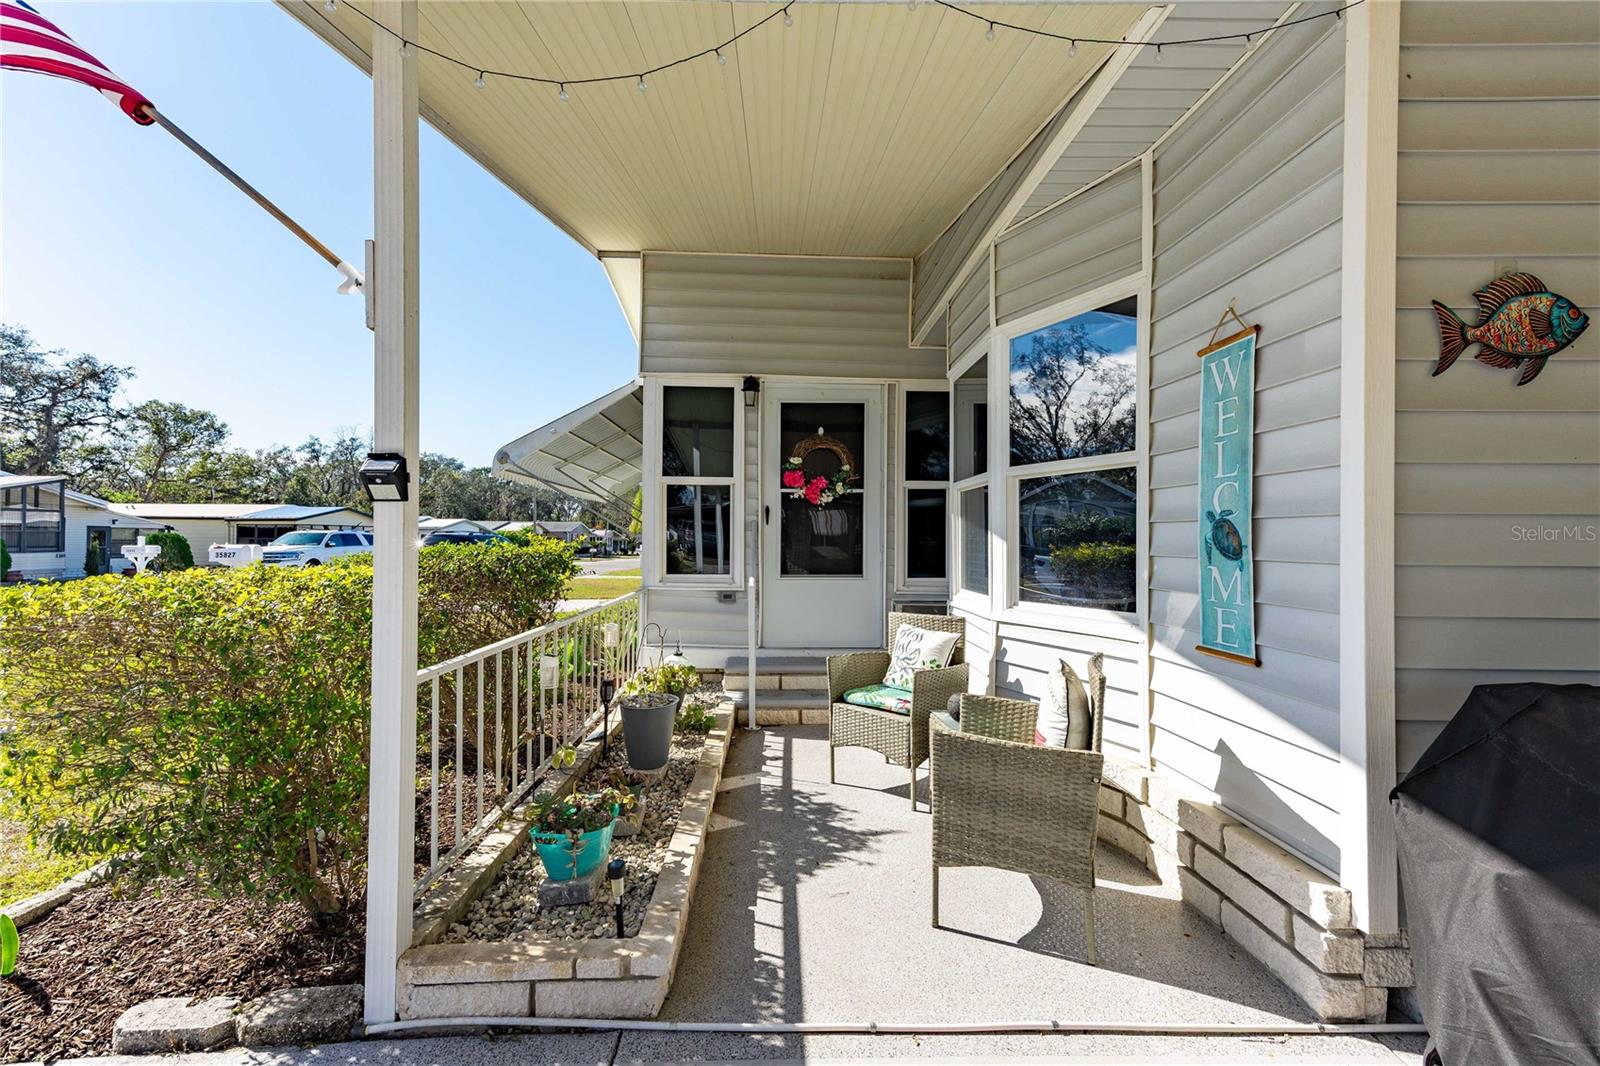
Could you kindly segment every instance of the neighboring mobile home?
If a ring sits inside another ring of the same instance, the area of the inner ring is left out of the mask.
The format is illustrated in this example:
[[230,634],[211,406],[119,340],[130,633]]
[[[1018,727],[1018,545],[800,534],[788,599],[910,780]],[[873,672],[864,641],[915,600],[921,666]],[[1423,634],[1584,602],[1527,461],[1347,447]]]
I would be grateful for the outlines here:
[[64,475],[0,475],[0,534],[11,557],[11,570],[28,579],[84,577],[91,548],[102,574],[133,568],[120,554],[121,547],[136,543],[139,535],[169,528],[161,522],[118,513],[106,501],[67,488]]
[[[1142,833],[1184,852],[1184,894],[1319,1009],[1348,992],[1367,1015],[1403,977],[1351,974],[1342,946],[1398,951],[1401,916],[1387,794],[1476,682],[1599,680],[1600,329],[1589,329],[1530,383],[1470,360],[1434,378],[1441,338],[1430,300],[1464,312],[1491,278],[1522,270],[1592,313],[1600,298],[1600,7],[1579,3],[980,5],[981,13],[1071,36],[1169,44],[1163,51],[992,32],[947,5],[795,4],[793,27],[751,34],[718,65],[688,65],[631,86],[513,87],[414,57],[355,15],[287,1],[284,9],[367,70],[379,54],[378,99],[399,108],[407,101],[602,261],[640,345],[636,379],[500,449],[495,471],[622,510],[642,487],[644,616],[707,668],[744,654],[800,655],[883,645],[886,613],[905,604],[965,617],[973,690],[1038,698],[1054,664],[1104,654],[1109,687],[1106,751],[1150,773]],[[1203,654],[1202,427],[1200,359],[1230,307],[1261,334],[1252,400],[1253,519],[1240,534],[1253,554],[1255,662]],[[587,71],[611,47],[642,69],[669,59],[667,42],[722,40],[766,13],[739,4],[625,5],[638,39],[619,43],[605,3],[507,23],[482,6],[426,3],[426,39],[530,69]],[[379,356],[414,358],[406,298],[379,311]],[[416,165],[390,122],[378,183],[396,204]],[[1173,795],[1214,799],[1229,813],[1227,826],[1179,826]],[[1343,903],[1312,921],[1306,885],[1338,886]],[[831,498],[807,500],[784,481],[795,464]],[[369,1018],[392,1008],[378,971],[368,970]],[[389,214],[378,241],[413,241],[402,214]],[[380,434],[408,429],[394,405],[379,408]],[[378,4],[379,19],[413,19],[412,4]],[[1172,43],[1250,30],[1249,40]]]
[[211,544],[266,545],[285,533],[301,529],[371,529],[371,516],[361,511],[340,507],[268,504],[164,503],[117,503],[110,506],[122,513],[158,522],[186,536],[197,563],[204,564]]

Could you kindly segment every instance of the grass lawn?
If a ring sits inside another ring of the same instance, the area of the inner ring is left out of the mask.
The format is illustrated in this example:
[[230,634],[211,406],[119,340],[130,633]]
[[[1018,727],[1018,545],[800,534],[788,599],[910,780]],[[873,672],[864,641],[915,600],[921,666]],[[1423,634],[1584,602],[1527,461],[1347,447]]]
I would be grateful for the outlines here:
[[640,576],[635,575],[618,577],[613,575],[593,576],[584,576],[573,579],[566,590],[565,599],[610,599],[627,594],[638,589],[641,583]]
[[93,864],[92,860],[81,858],[61,858],[43,850],[35,850],[28,845],[25,833],[20,825],[0,819],[0,906],[23,899],[50,888]]

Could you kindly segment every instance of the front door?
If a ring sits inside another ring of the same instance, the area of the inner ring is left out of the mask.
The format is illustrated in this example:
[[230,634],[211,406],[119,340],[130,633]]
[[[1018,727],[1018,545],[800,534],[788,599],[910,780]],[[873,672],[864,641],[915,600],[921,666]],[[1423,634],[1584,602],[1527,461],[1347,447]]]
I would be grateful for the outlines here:
[[884,403],[882,387],[858,385],[771,384],[763,390],[762,443],[762,646],[798,648],[882,647],[884,636]]

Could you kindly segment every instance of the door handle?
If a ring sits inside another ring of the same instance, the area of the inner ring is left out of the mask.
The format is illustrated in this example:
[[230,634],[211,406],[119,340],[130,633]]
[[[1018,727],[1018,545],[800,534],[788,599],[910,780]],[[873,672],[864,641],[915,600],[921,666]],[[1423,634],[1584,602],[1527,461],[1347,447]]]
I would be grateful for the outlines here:
[[770,505],[763,505],[763,524],[768,524],[770,521]]

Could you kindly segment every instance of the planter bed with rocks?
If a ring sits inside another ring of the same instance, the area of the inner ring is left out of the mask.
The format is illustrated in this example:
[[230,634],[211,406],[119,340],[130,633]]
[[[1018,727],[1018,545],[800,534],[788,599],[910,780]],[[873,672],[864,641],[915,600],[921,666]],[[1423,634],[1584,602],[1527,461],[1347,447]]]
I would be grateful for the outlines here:
[[[414,945],[400,960],[399,1006],[402,1019],[525,1017],[554,1018],[652,1017],[658,1012],[669,987],[702,855],[706,831],[733,723],[731,708],[721,707],[708,735],[675,734],[666,772],[645,786],[643,814],[636,834],[615,836],[609,856],[627,862],[623,938],[617,938],[614,903],[602,884],[594,902],[540,908],[540,888],[549,880],[534,847],[527,844],[528,809],[517,811],[510,828],[479,845],[483,854],[463,864],[483,871],[448,904],[422,908]],[[613,733],[607,758],[592,749],[584,752],[568,783],[583,791],[599,789],[610,772],[627,764],[619,736]]]

